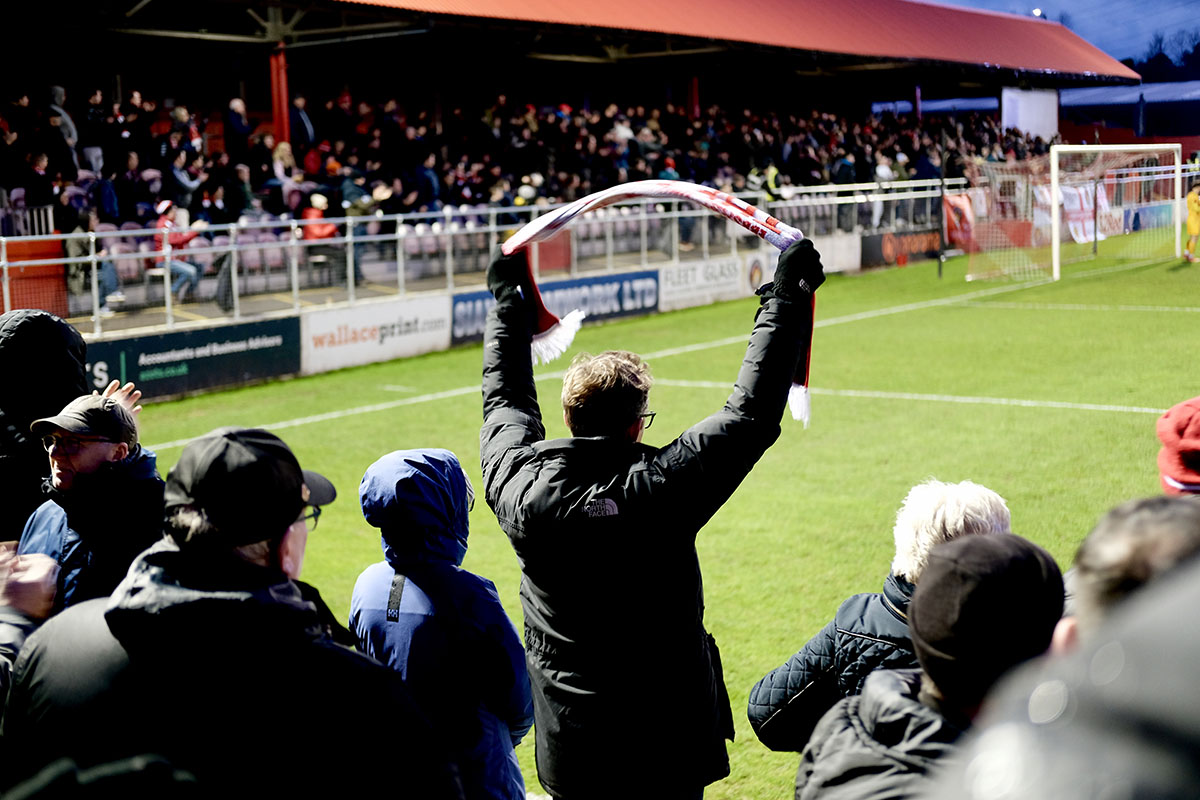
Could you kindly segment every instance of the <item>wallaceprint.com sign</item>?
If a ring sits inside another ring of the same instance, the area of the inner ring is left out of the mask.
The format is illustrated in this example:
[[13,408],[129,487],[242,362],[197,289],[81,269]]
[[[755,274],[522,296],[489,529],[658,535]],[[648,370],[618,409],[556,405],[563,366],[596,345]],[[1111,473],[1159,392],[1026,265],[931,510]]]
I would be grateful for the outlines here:
[[905,263],[916,257],[937,258],[941,242],[939,229],[929,229],[908,231],[903,233],[890,233],[862,236],[861,266],[865,267],[891,265]]
[[431,296],[374,303],[361,303],[352,307],[307,311],[301,317],[301,366],[304,374],[313,374],[346,367],[374,363],[446,349],[450,346],[450,298],[446,296]]
[[87,351],[89,377],[96,388],[103,388],[110,380],[133,381],[146,398],[182,394],[210,388],[234,386],[244,382],[298,373],[300,369],[300,326],[298,318],[286,318],[123,339],[89,342]]
[[[639,271],[540,283],[539,287],[543,300],[550,311],[560,317],[577,308],[585,311],[588,320],[598,320],[652,313],[659,309],[659,273],[655,271]],[[487,313],[495,301],[489,291],[461,293],[453,298],[452,342],[456,344],[482,340]]]

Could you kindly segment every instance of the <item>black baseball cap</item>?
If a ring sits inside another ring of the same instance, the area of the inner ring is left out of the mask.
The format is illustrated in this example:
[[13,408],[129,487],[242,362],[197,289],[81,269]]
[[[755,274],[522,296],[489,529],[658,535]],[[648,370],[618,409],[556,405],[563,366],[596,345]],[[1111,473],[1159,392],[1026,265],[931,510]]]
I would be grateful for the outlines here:
[[188,443],[166,479],[164,503],[167,515],[181,507],[191,507],[203,513],[229,545],[238,546],[278,538],[295,522],[306,505],[322,506],[336,499],[336,490],[330,481],[318,473],[302,469],[293,453],[281,439],[266,430],[229,427],[215,430]]
[[992,685],[1009,669],[1046,651],[1063,610],[1064,589],[1061,571],[1048,551],[1014,534],[991,534],[984,536],[966,536],[934,547],[909,605],[909,632],[920,665],[947,698],[966,707],[980,702]]
[[128,409],[115,399],[99,395],[84,395],[73,400],[55,416],[36,420],[29,427],[35,436],[43,436],[57,429],[84,436],[92,436],[115,442],[125,443],[132,448],[138,441],[137,425],[134,416]]

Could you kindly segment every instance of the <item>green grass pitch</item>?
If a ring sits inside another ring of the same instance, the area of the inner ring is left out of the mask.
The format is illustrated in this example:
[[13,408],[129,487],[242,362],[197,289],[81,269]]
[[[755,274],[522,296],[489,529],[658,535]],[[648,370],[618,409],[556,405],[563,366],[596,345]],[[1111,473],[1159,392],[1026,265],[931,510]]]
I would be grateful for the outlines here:
[[[979,481],[1008,499],[1015,531],[1047,547],[1064,566],[1099,515],[1123,500],[1157,493],[1155,412],[1200,392],[1200,268],[1171,259],[1134,267],[1101,260],[1068,267],[1060,283],[965,283],[965,259],[951,259],[939,281],[935,262],[853,276],[832,275],[819,293],[812,364],[813,422],[809,431],[785,418],[781,437],[697,540],[705,579],[706,623],[721,646],[737,729],[730,778],[709,788],[708,798],[776,798],[790,796],[798,756],[768,751],[757,742],[745,719],[745,701],[753,683],[799,648],[851,593],[878,590],[890,564],[893,515],[910,486],[926,478]],[[305,574],[344,620],[354,580],[363,567],[381,558],[378,536],[358,511],[356,487],[366,466],[388,450],[424,446],[451,448],[481,489],[478,456],[480,346],[146,407],[142,416],[143,440],[158,447],[163,475],[179,456],[179,442],[218,426],[287,424],[277,429],[306,466],[326,473],[341,491],[311,538]],[[744,342],[677,350],[750,333],[755,299],[583,328],[572,351],[622,348],[648,355],[657,382],[649,406],[659,414],[645,441],[661,445],[724,403],[744,351]],[[494,580],[513,620],[520,626],[519,573],[513,553],[485,503],[472,513],[472,537],[465,567]],[[556,376],[571,354],[537,373],[549,436],[564,436]],[[653,752],[653,730],[633,719],[628,734],[631,749]],[[538,793],[531,734],[518,749],[529,790]]]

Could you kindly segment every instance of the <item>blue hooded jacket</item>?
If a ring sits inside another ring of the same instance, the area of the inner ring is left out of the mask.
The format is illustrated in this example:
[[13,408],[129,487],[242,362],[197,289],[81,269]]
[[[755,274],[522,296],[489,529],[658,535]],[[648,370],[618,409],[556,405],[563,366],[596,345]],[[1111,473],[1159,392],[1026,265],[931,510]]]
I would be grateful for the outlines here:
[[514,749],[533,724],[533,708],[524,654],[516,629],[505,613],[493,582],[459,568],[467,550],[468,516],[474,493],[455,455],[445,449],[393,451],[368,467],[360,485],[360,498],[366,522],[381,529],[385,561],[372,565],[359,576],[353,592],[349,624],[360,650],[397,670],[457,759],[466,797],[525,800],[525,789]]

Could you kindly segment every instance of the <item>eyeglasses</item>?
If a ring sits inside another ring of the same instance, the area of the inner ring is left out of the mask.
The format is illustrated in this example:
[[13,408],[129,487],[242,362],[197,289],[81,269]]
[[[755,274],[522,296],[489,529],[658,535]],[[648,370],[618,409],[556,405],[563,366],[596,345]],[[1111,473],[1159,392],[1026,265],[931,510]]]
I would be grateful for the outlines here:
[[655,418],[657,412],[646,412],[638,416],[645,421],[643,428],[647,430],[650,429]]
[[302,514],[297,520],[297,522],[305,522],[307,529],[311,531],[316,529],[322,510],[320,506],[307,506],[307,512]]
[[42,437],[42,443],[47,453],[53,448],[63,454],[69,455],[78,453],[87,445],[98,443],[117,443],[112,440],[101,438],[66,437],[55,434],[49,434]]

